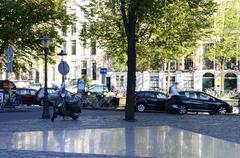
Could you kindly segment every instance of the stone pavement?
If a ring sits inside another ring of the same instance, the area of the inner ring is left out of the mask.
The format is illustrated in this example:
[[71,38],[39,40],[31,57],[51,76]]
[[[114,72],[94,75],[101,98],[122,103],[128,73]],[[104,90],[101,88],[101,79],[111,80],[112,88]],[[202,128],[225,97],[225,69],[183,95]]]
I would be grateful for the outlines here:
[[[178,115],[173,115],[162,113],[136,113],[136,122],[128,122],[124,120],[124,112],[116,112],[112,115],[101,115],[102,111],[95,111],[97,114],[89,115],[82,115],[77,122],[69,119],[65,119],[59,118],[53,123],[48,120],[37,119],[31,120],[23,120],[0,123],[0,158],[13,158],[17,157],[24,158],[33,158],[37,157],[42,158],[60,158],[67,157],[71,158],[82,157],[160,157],[167,158],[180,157],[184,158],[193,157],[206,158],[217,157],[230,157],[234,158],[240,157],[239,149],[240,137],[240,115],[193,115],[191,114],[182,116]],[[61,138],[60,144],[55,142]],[[131,152],[126,152],[128,148]]]

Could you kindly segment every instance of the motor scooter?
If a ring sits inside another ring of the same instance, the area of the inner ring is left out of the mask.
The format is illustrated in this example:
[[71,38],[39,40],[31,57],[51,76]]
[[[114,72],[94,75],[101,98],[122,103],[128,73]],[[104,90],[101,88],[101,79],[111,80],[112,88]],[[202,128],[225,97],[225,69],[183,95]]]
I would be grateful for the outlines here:
[[81,103],[80,99],[75,99],[70,96],[67,95],[66,91],[62,92],[61,92],[60,96],[61,102],[53,106],[53,111],[54,111],[52,116],[51,121],[54,122],[54,119],[57,118],[58,115],[62,116],[64,118],[66,116],[70,117],[74,120],[77,120],[79,116],[79,113],[81,113]]

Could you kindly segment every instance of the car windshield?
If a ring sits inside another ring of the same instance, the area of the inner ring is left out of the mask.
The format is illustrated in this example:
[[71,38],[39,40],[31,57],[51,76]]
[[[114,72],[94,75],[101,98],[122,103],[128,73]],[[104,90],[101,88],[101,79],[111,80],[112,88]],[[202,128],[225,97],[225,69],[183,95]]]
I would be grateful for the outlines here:
[[167,96],[163,94],[159,93],[157,93],[157,98],[159,98],[163,99],[167,98]]
[[[199,99],[206,100],[210,100],[211,98],[209,95],[202,93],[199,94]],[[213,98],[212,97],[212,99],[213,99]]]
[[57,93],[58,93],[58,90],[52,89],[48,89],[48,93],[52,94]]

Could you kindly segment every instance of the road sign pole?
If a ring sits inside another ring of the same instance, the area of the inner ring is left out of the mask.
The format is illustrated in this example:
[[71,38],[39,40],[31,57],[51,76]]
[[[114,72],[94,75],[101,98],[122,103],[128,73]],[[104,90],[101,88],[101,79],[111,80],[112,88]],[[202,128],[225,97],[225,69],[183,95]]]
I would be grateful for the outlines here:
[[102,84],[105,84],[105,74],[102,74],[102,81],[101,79]]

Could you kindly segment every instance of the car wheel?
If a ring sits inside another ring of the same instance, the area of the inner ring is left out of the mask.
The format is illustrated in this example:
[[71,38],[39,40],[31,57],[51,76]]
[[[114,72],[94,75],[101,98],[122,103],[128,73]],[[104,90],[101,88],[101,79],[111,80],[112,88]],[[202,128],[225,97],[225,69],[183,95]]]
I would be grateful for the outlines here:
[[73,120],[77,120],[78,119],[78,115],[73,115],[71,116]]
[[137,105],[137,111],[140,112],[144,112],[146,108],[144,103],[140,103],[138,104]]
[[187,113],[187,107],[185,106],[181,106],[183,105],[179,106],[178,110],[178,114],[183,115]]
[[220,106],[219,110],[219,114],[226,114],[227,111],[225,107],[221,106]]

